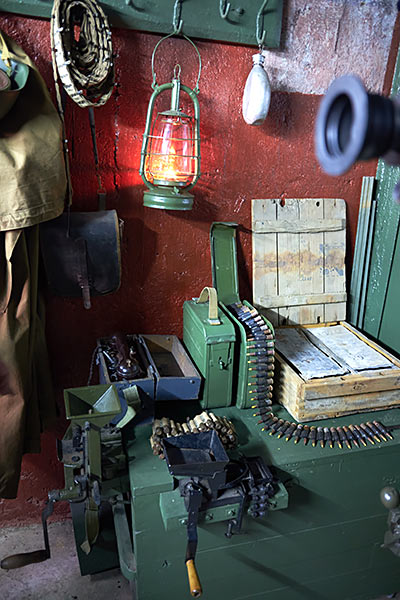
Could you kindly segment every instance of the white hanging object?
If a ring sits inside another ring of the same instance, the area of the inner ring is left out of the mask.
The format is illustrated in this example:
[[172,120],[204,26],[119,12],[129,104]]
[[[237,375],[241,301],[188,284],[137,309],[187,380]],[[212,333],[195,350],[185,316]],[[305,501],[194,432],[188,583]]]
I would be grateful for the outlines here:
[[271,95],[271,88],[268,76],[263,66],[265,61],[264,54],[258,53],[253,55],[253,66],[248,76],[244,89],[242,105],[242,112],[245,122],[250,125],[261,125],[264,121],[267,115],[270,103]]

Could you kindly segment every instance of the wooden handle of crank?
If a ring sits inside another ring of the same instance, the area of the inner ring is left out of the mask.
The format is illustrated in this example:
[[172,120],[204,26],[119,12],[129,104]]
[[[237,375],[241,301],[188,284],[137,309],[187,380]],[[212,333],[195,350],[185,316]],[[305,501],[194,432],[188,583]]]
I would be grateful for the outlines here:
[[192,596],[197,598],[202,595],[202,588],[200,582],[195,565],[193,558],[186,561],[186,565],[187,569],[189,582],[190,592]]
[[36,551],[11,555],[3,559],[0,563],[0,567],[7,570],[19,568],[31,564],[42,562],[48,559],[50,557],[45,549]]

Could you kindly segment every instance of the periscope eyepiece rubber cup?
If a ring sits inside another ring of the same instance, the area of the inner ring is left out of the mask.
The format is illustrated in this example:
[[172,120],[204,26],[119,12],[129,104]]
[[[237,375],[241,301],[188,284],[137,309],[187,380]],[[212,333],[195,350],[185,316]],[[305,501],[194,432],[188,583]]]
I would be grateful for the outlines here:
[[398,99],[391,100],[382,96],[368,93],[359,78],[353,75],[346,75],[335,80],[330,86],[321,103],[318,114],[315,132],[315,147],[317,159],[325,172],[331,175],[340,175],[345,173],[356,161],[382,157],[391,164],[400,164],[400,103]]

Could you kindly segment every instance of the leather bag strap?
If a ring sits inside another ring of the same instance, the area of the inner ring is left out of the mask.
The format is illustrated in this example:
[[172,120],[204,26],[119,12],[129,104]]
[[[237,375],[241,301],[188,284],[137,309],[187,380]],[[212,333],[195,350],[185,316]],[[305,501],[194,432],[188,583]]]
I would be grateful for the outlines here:
[[197,299],[196,303],[206,303],[208,300],[209,306],[208,320],[211,325],[220,325],[221,322],[218,316],[218,301],[217,292],[215,288],[211,287],[204,287],[200,294],[199,298]]
[[8,71],[8,75],[10,75],[12,70],[10,60],[11,56],[6,42],[1,32],[0,33],[0,55],[6,66]]

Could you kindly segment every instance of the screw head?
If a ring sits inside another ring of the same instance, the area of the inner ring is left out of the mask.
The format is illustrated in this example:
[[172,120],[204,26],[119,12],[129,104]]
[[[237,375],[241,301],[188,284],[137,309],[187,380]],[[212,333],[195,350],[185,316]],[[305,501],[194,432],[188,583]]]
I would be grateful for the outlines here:
[[187,525],[187,519],[183,519],[185,518],[179,520],[180,524],[181,525]]
[[230,517],[232,517],[236,515],[236,511],[232,509],[228,511],[227,514]]
[[205,519],[206,521],[210,521],[213,520],[214,516],[212,513],[208,513],[207,515],[206,513]]

